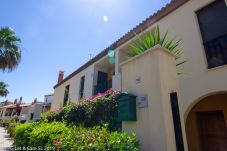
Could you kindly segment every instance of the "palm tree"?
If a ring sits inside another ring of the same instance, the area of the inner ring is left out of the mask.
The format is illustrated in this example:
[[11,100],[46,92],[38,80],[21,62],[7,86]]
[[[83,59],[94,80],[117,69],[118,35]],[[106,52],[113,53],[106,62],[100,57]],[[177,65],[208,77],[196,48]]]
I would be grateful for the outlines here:
[[[21,40],[15,34],[15,33],[11,28],[7,27],[2,27],[0,30],[0,70],[4,71],[6,70],[11,71],[15,68],[16,68],[19,63],[21,59],[21,53],[19,45],[20,45]],[[7,89],[8,85],[3,82],[0,81],[0,96],[7,96],[9,92]]]
[[16,36],[14,31],[11,28],[7,27],[2,27],[0,30],[0,70],[5,71],[5,70],[12,71],[19,63],[21,59],[21,53],[19,45],[20,45],[21,39]]
[[153,30],[155,31],[150,31],[146,33],[143,33],[141,36],[137,35],[136,36],[136,40],[130,46],[130,51],[129,55],[132,57],[137,55],[157,45],[160,45],[165,48],[170,52],[174,54],[176,57],[176,59],[180,58],[182,54],[182,50],[179,48],[180,40],[176,40],[176,37],[173,38],[169,40],[167,38],[169,32],[168,30],[162,35],[160,35],[158,26]]
[[[130,44],[130,49],[129,56],[133,57],[144,52],[157,45],[159,45],[165,48],[166,48],[166,50],[172,53],[176,56],[176,59],[178,59],[182,57],[182,54],[183,52],[180,47],[180,41],[182,40],[177,40],[176,37],[169,39],[167,39],[169,31],[167,29],[163,35],[160,35],[158,26],[153,30],[155,31],[150,31],[146,33],[142,33],[141,35],[136,35],[136,40],[131,43],[133,44]],[[188,61],[184,60],[186,61],[182,61],[175,66],[179,67],[182,64],[186,63]],[[177,70],[179,71],[177,73],[178,75],[185,74],[187,73],[180,71],[181,69],[178,68]]]
[[0,96],[3,97],[7,96],[9,92],[7,89],[8,85],[3,82],[0,82]]

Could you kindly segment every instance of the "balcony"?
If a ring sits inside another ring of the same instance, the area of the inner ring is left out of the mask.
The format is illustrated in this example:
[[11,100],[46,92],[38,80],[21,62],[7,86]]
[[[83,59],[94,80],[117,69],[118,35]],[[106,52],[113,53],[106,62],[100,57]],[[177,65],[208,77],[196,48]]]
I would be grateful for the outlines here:
[[225,65],[227,64],[227,34],[224,35],[217,38],[204,43],[205,50],[209,69],[212,68],[220,66]]
[[111,88],[112,88],[112,80],[107,80],[109,81],[104,81],[100,83],[98,83],[98,84],[94,86],[94,94],[101,93],[105,92],[106,91]]
[[113,77],[115,74],[115,64],[111,63],[108,57],[106,57],[104,58],[95,64],[94,72],[93,95],[96,95],[98,93],[102,93],[106,91],[111,88],[112,88],[112,81]]

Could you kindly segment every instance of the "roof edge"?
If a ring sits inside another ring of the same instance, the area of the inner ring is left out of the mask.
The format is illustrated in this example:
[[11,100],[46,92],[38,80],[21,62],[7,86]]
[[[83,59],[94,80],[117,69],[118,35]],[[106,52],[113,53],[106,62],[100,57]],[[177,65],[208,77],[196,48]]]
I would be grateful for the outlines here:
[[124,43],[128,41],[136,35],[134,34],[138,34],[142,32],[148,28],[152,25],[166,16],[170,13],[174,11],[181,6],[191,0],[173,0],[167,4],[155,13],[143,21],[134,28],[120,38],[98,54],[93,58],[84,64],[72,73],[65,78],[60,82],[55,85],[54,88],[55,89],[62,84],[71,78],[75,75],[82,71],[106,55],[107,55],[109,49],[115,49],[120,46]]

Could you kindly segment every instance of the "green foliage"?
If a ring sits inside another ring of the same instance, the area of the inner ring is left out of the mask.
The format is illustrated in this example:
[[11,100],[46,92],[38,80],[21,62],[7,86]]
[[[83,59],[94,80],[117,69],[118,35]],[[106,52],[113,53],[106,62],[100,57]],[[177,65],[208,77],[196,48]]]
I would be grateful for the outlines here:
[[137,35],[137,39],[130,45],[130,51],[129,55],[132,57],[137,55],[143,52],[148,50],[153,47],[157,45],[160,45],[168,50],[175,55],[177,59],[181,57],[182,53],[182,50],[179,48],[180,40],[176,40],[176,37],[173,38],[169,40],[167,40],[168,35],[169,31],[168,30],[162,35],[160,35],[158,27],[156,27],[154,31],[150,31],[146,33],[142,33],[142,35]]
[[13,137],[14,135],[17,124],[16,122],[11,122],[13,123],[9,123],[8,127],[6,128],[8,133],[9,133],[10,137]]
[[7,27],[2,27],[0,30],[0,70],[4,71],[7,69],[8,71],[12,71],[19,63],[21,59],[21,54],[20,47],[21,39],[16,36],[14,31],[11,28]]
[[135,134],[126,135],[126,133],[116,132],[111,132],[105,127],[100,127],[98,126],[90,128],[86,128],[79,126],[68,126],[61,122],[53,122],[51,123],[41,123],[31,124],[33,123],[25,124],[21,124],[16,127],[14,138],[15,145],[18,147],[23,146],[29,146],[34,147],[41,146],[52,147],[54,146],[60,150],[65,151],[82,151],[86,150],[103,151],[111,150],[119,151],[117,150],[126,151],[138,151],[138,142]]
[[41,114],[41,118],[43,122],[44,121],[47,122],[45,121],[51,122],[56,120],[58,115],[58,112],[54,111],[48,111],[46,112]]
[[0,96],[5,97],[9,94],[8,88],[7,90],[8,85],[1,81],[0,82]]
[[77,104],[69,104],[66,106],[60,111],[54,111],[48,112],[42,115],[42,121],[46,121],[50,122],[57,121],[63,121],[67,123],[67,125],[75,124],[78,125],[82,125],[85,127],[92,127],[98,125],[102,125],[106,123],[108,123],[108,128],[111,130],[117,130],[121,129],[121,123],[122,122],[117,119],[118,114],[117,109],[117,102],[116,98],[121,93],[110,90],[106,93],[97,95],[98,96],[91,99],[85,99],[90,101],[83,101]]
[[40,123],[25,123],[23,124],[18,124],[16,127],[13,137],[14,141],[14,145],[17,146],[25,147],[29,146],[30,134],[34,127],[38,125]]
[[74,127],[73,130],[73,135],[76,136],[75,141],[76,142],[74,145],[73,149],[76,150],[94,150],[98,151],[107,150],[116,151],[120,150],[125,151],[137,151],[138,149],[138,142],[135,134],[131,134],[128,136],[124,133],[116,132],[112,132],[112,133],[107,130],[107,128],[103,127],[95,127],[87,129],[86,129],[79,127]]
[[[53,142],[56,141],[60,141],[60,139],[64,139],[64,149],[70,149],[71,146],[67,145],[68,144],[73,144],[73,136],[68,132],[70,132],[70,128],[66,126],[66,124],[58,122],[53,122],[51,123],[41,123],[33,128],[33,129],[30,133],[29,146],[35,147],[38,146],[49,146],[49,147],[53,146]],[[65,140],[66,137],[70,137],[71,139],[72,140],[67,139]],[[69,135],[71,136],[67,136],[68,135]]]
[[6,119],[0,122],[1,127],[2,126],[5,127],[5,128],[9,134],[11,138],[13,136],[15,129],[15,128],[17,124],[14,119]]
[[15,121],[14,120],[9,118],[10,119],[7,119],[3,120],[2,125],[4,127],[8,127],[10,123],[14,123]]

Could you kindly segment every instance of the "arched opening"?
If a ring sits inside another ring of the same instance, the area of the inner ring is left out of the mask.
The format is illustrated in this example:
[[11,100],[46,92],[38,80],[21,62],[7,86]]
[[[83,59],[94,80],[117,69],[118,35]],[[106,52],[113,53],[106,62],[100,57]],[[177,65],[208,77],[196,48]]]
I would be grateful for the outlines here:
[[190,111],[187,117],[186,122],[186,131],[188,143],[189,151],[205,151],[214,150],[227,151],[227,93],[223,93],[219,94],[214,94],[206,97],[202,99],[196,104],[194,106]]

